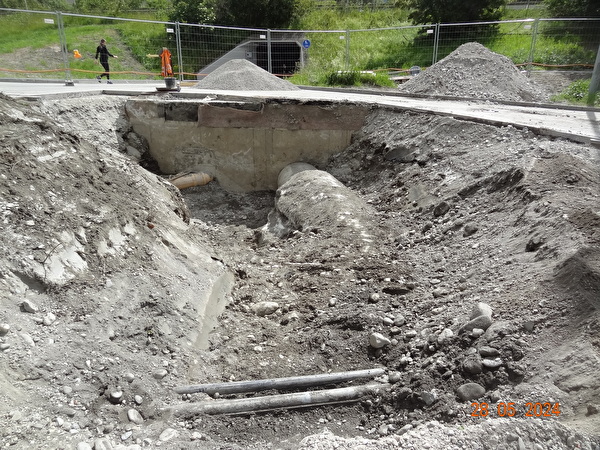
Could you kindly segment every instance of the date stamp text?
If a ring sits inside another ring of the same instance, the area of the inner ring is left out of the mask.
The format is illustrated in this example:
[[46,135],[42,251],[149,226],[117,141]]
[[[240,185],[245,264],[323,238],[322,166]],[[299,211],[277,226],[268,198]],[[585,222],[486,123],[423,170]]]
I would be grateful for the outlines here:
[[489,417],[513,417],[518,416],[542,418],[545,417],[559,417],[561,413],[560,404],[555,402],[529,402],[522,404],[518,404],[514,402],[500,402],[496,404],[490,404],[483,402],[473,402],[471,405],[471,417],[478,417],[482,418]]

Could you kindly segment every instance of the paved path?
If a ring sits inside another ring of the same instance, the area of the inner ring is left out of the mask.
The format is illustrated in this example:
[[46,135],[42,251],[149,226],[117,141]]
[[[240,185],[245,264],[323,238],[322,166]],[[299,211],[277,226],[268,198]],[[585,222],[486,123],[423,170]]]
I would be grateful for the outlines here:
[[[517,127],[526,127],[538,133],[552,136],[569,138],[576,141],[600,145],[600,108],[570,108],[563,106],[549,107],[549,105],[521,104],[504,104],[481,101],[450,99],[418,98],[396,95],[368,93],[356,91],[340,90],[316,90],[306,89],[290,91],[221,91],[198,89],[191,86],[182,86],[181,91],[175,94],[185,98],[207,98],[285,98],[301,100],[330,101],[345,101],[384,105],[402,110],[426,112],[451,116],[462,119],[498,125],[506,125],[511,124]],[[0,92],[13,97],[24,98],[94,95],[106,94],[113,95],[149,95],[160,94],[159,90],[165,87],[164,82],[129,82],[118,80],[111,85],[89,82],[77,82],[72,86],[67,86],[63,83],[17,82],[0,80]]]

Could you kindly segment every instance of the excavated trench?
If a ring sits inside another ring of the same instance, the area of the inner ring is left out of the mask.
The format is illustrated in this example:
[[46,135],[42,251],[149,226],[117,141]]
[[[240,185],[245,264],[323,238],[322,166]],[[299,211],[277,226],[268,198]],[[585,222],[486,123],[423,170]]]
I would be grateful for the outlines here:
[[[371,223],[374,213],[370,207],[331,175],[318,169],[326,165],[331,156],[342,151],[350,145],[353,134],[363,126],[371,108],[365,105],[349,103],[284,101],[276,99],[221,100],[206,99],[129,99],[124,106],[132,130],[147,141],[149,153],[161,172],[170,176],[171,181],[179,187],[193,217],[206,223],[217,222],[222,225],[243,225],[271,238],[282,238],[297,229],[312,228],[327,226],[345,230],[349,239],[357,241],[365,249],[371,245],[377,225]],[[195,341],[196,348],[207,348],[209,335],[227,304],[233,285],[233,275],[215,282],[209,295],[198,303],[202,327]],[[252,205],[243,205],[248,196],[252,197]],[[178,175],[184,174],[176,183],[172,180]]]

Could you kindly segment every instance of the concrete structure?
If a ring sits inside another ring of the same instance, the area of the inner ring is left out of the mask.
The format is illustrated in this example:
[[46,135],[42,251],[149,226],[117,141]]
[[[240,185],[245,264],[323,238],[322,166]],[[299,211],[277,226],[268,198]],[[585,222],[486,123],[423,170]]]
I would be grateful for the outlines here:
[[147,139],[152,157],[156,160],[162,173],[171,174],[186,171],[204,172],[214,177],[224,189],[235,192],[258,190],[277,190],[279,172],[289,164],[300,161],[322,168],[331,156],[343,150],[351,143],[353,133],[361,128],[370,110],[369,105],[331,102],[299,101],[270,99],[253,99],[233,101],[218,100],[132,99],[126,102],[126,113],[135,132]]

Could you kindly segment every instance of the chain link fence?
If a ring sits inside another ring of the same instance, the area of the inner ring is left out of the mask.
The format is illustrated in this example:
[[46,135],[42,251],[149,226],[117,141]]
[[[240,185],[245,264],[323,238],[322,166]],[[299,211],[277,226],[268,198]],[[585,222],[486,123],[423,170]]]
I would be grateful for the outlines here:
[[66,79],[93,79],[104,70],[95,61],[96,48],[101,38],[106,39],[108,50],[119,58],[109,60],[112,78],[126,80],[159,80],[163,75],[160,54],[165,47],[171,53],[173,76],[181,80],[198,80],[230,59],[247,59],[273,74],[286,76],[305,71],[313,74],[354,70],[386,71],[396,74],[408,74],[411,67],[427,68],[467,42],[478,42],[495,52],[506,56],[526,71],[592,71],[600,43],[600,19],[535,19],[473,23],[437,24],[358,30],[273,30],[227,27],[84,15],[58,12],[20,10],[0,8],[0,78]]

